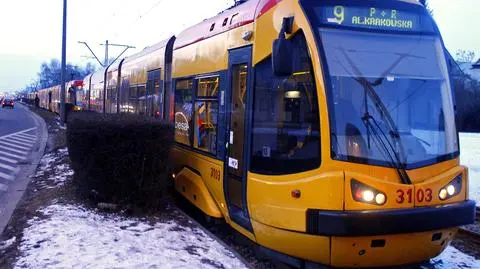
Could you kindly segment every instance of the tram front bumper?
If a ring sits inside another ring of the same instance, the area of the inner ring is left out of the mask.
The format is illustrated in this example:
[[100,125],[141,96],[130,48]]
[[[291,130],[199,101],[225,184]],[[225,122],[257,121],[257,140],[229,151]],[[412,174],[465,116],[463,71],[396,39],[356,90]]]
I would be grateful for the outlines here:
[[475,202],[470,199],[464,202],[446,205],[431,207],[425,207],[405,209],[370,211],[326,211],[311,209],[307,210],[307,234],[327,236],[344,236],[348,237],[357,236],[367,236],[421,232],[451,228],[474,223],[475,221]]
[[426,261],[440,254],[453,239],[458,226],[474,223],[475,219],[475,202],[469,200],[460,203],[431,207],[426,207],[394,210],[347,212],[308,210],[307,217],[307,232],[314,236],[327,236],[331,238],[330,244],[330,265],[337,267],[378,267],[404,265]]

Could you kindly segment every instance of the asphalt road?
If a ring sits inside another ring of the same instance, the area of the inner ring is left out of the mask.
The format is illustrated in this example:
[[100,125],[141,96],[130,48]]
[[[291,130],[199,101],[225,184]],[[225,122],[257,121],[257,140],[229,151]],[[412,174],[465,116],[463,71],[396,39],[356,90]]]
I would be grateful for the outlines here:
[[37,125],[30,111],[23,106],[19,104],[15,104],[14,110],[8,107],[0,108],[0,137],[5,135],[23,130],[37,126]]
[[0,108],[0,234],[8,221],[23,193],[29,181],[29,177],[34,171],[43,155],[48,135],[44,120],[29,110],[26,106],[16,103],[14,108]]

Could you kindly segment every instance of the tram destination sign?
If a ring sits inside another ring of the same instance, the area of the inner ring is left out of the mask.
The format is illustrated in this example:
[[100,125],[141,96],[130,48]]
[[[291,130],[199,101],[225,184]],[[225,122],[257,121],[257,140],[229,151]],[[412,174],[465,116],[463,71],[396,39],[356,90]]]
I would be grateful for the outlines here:
[[335,6],[327,6],[323,7],[323,24],[346,26],[360,28],[365,28],[386,30],[405,31],[419,31],[421,27],[421,21],[422,17],[420,14],[394,9],[388,9],[373,7],[351,7],[340,5]]

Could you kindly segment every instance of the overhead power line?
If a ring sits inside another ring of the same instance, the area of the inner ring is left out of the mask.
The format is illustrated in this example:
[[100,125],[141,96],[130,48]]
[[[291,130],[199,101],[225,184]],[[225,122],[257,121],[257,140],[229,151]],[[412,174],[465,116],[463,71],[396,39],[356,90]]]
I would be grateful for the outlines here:
[[[130,45],[116,44],[109,43],[107,39],[104,44],[100,44],[100,45],[105,46],[105,56],[103,64],[100,60],[87,43],[82,41],[78,41],[78,43],[83,44],[85,45],[100,65],[100,66],[105,67],[110,66],[108,65],[118,60],[127,50],[131,48],[135,48],[135,47]],[[124,49],[115,59],[115,60],[110,63],[109,62],[109,46],[124,47]]]

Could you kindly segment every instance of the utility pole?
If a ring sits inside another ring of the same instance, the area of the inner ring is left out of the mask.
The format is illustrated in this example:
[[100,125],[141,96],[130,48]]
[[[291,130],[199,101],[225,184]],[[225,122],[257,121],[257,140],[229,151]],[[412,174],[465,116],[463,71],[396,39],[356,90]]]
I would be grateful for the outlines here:
[[123,47],[124,49],[115,59],[112,63],[116,61],[122,55],[129,49],[131,48],[135,48],[134,46],[119,44],[113,44],[108,42],[110,41],[106,40],[105,44],[101,44],[99,45],[105,46],[105,54],[104,67],[110,66],[108,65],[111,64],[109,61],[108,54],[109,56],[108,50],[109,46]]
[[63,21],[62,42],[62,51],[61,72],[61,81],[60,102],[60,114],[61,120],[62,122],[66,122],[65,100],[65,94],[66,72],[66,39],[67,17],[67,0],[63,0]]
[[109,44],[107,39],[106,41],[105,46],[105,53],[104,66],[108,66],[109,64],[108,52],[108,48]]
[[108,67],[110,63],[109,62],[109,54],[108,50],[109,46],[125,47],[123,48],[125,48],[115,59],[112,63],[119,59],[127,50],[131,48],[135,48],[134,46],[117,44],[111,44],[107,39],[105,43],[106,44],[101,44],[99,45],[105,46],[105,56],[103,64],[100,60],[87,43],[82,41],[78,41],[78,43],[83,44],[85,45],[97,61],[103,68]]

